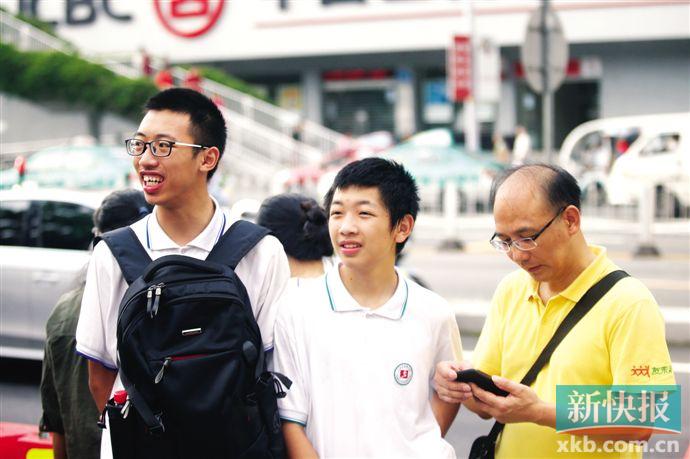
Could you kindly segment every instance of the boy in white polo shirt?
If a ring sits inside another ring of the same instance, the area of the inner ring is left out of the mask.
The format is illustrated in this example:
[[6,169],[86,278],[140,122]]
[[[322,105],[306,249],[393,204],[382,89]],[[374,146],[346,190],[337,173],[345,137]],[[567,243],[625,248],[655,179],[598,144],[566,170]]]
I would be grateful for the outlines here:
[[439,399],[431,385],[435,364],[449,356],[462,357],[459,333],[454,316],[446,301],[401,275],[394,267],[396,253],[401,250],[412,231],[419,206],[419,198],[414,180],[400,164],[378,158],[369,158],[349,164],[340,171],[325,199],[331,240],[341,262],[321,277],[305,281],[299,290],[287,291],[282,298],[275,330],[276,348],[274,357],[277,370],[292,379],[293,384],[285,399],[279,400],[280,415],[284,420],[283,430],[290,457],[417,457],[454,458],[454,449],[443,438],[458,410]]
[[[191,89],[173,88],[159,93],[147,101],[145,115],[132,139],[126,141],[127,153],[133,156],[133,166],[139,177],[147,202],[155,205],[153,213],[130,226],[153,261],[165,255],[180,254],[204,260],[219,238],[233,223],[208,192],[207,183],[216,170],[225,147],[227,132],[222,114],[210,99]],[[119,266],[106,243],[98,243],[94,249],[89,268],[76,335],[77,352],[89,359],[89,385],[98,409],[102,411],[111,394],[123,387],[118,376],[116,328],[118,309],[127,287]],[[260,330],[265,350],[272,349],[277,299],[282,294],[290,275],[286,256],[278,239],[267,235],[240,262],[235,271],[245,287]],[[110,435],[102,435],[102,457],[110,457]]]

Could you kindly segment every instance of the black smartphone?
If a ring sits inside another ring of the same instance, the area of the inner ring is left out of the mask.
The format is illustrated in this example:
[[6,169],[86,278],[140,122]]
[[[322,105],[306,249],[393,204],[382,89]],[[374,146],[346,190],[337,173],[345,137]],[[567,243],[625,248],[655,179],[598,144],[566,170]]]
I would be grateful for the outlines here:
[[479,387],[498,396],[506,397],[510,394],[506,391],[501,389],[497,386],[495,384],[491,378],[491,376],[479,370],[473,369],[469,369],[467,370],[457,371],[456,381],[467,383],[474,383]]

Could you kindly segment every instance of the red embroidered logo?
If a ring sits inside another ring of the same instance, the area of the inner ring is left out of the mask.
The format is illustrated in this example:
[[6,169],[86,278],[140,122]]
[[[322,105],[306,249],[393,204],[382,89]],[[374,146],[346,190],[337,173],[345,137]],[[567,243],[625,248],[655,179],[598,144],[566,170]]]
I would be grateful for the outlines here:
[[412,378],[413,374],[413,370],[410,364],[405,363],[401,363],[395,368],[394,373],[394,377],[396,382],[401,385],[405,385],[409,384]]

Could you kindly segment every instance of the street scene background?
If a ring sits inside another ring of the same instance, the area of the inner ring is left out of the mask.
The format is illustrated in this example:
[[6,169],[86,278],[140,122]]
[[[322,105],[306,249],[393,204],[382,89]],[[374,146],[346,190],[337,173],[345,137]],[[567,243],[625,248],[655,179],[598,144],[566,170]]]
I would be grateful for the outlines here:
[[[46,320],[59,295],[70,289],[88,257],[93,211],[110,190],[141,187],[122,142],[136,131],[144,101],[161,89],[181,85],[204,93],[219,107],[229,125],[228,147],[209,191],[234,216],[253,220],[263,198],[292,190],[321,200],[340,167],[356,159],[377,155],[403,163],[419,183],[422,209],[400,264],[449,301],[455,312],[466,357],[470,360],[496,285],[517,266],[488,244],[495,227],[488,202],[492,179],[512,165],[543,161],[563,166],[576,177],[583,191],[583,230],[588,242],[605,246],[615,263],[649,287],[661,307],[676,378],[685,395],[690,391],[690,11],[690,1],[496,0],[278,0],[251,2],[238,0],[148,1],[0,0],[0,407],[0,421],[37,425],[41,411],[38,388]],[[492,424],[462,409],[447,436],[460,458],[467,455],[472,439],[488,432]],[[646,453],[645,458],[681,457],[690,443],[690,413],[683,403],[681,435],[653,437],[678,441],[680,454]]]

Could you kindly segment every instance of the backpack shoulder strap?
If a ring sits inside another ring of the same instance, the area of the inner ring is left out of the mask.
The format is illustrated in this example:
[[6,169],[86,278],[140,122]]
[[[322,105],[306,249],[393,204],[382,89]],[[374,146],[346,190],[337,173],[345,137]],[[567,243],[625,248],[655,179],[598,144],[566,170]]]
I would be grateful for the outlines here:
[[260,226],[244,220],[237,220],[221,237],[207,257],[207,260],[222,264],[230,267],[234,270],[242,259],[261,239],[270,234],[269,230]]
[[131,285],[134,280],[142,275],[147,265],[151,263],[151,259],[131,227],[123,227],[108,232],[100,236],[100,237],[108,246],[119,265],[123,275],[128,285]]

